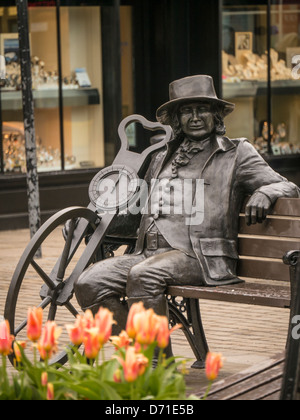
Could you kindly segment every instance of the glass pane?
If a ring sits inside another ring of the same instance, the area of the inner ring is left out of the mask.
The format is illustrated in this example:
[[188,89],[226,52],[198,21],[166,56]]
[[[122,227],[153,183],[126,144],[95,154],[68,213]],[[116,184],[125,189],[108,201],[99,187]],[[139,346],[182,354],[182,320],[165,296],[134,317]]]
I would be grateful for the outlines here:
[[87,7],[83,6],[71,7],[61,7],[61,34],[63,85],[64,110],[63,108],[64,122],[65,169],[100,167],[104,166],[103,106],[102,101],[102,67],[101,44],[101,9],[97,6]]
[[227,6],[223,8],[223,49],[222,54],[223,76],[223,98],[236,104],[236,111],[226,118],[227,133],[231,138],[238,137],[247,137],[261,153],[267,152],[267,135],[264,123],[267,117],[267,99],[266,95],[267,77],[267,7],[262,5],[248,6]]
[[1,114],[3,126],[2,129],[2,139],[3,167],[4,173],[25,172],[26,169],[23,122],[22,99],[20,91],[21,85],[21,81],[18,50],[19,46],[17,30],[17,12],[16,7],[0,7],[0,54],[5,57],[6,71],[6,78],[1,89]]
[[300,153],[300,120],[299,116],[300,102],[299,98],[300,86],[300,5],[290,0],[289,4],[280,4],[272,6],[271,21],[271,43],[272,47],[271,52],[272,68],[271,72],[272,80],[272,120],[274,131],[272,142],[273,148],[273,153],[277,155],[286,155]]
[[[32,71],[33,93],[35,109],[35,120],[37,149],[38,171],[61,170],[58,104],[56,22],[55,7],[44,7],[42,8],[29,8],[29,25],[30,31],[29,35],[32,60]],[[6,59],[6,83],[1,92],[1,99],[3,126],[4,173],[26,172],[25,147],[22,102],[20,65],[18,52],[19,48],[17,29],[17,12],[16,7],[6,7],[0,9],[1,21],[1,50]]]
[[32,62],[32,80],[35,111],[35,121],[37,146],[38,172],[61,170],[60,129],[58,91],[58,66],[57,43],[56,7],[29,7],[29,22]]

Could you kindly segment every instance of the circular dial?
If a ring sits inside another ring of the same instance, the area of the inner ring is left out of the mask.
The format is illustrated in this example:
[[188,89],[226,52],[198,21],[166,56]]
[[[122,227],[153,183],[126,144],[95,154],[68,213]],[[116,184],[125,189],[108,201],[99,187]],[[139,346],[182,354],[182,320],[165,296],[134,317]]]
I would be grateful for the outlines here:
[[89,196],[91,201],[99,212],[109,212],[126,208],[129,202],[133,199],[139,188],[139,179],[136,172],[124,165],[113,165],[102,170],[95,176],[90,185],[89,190]]

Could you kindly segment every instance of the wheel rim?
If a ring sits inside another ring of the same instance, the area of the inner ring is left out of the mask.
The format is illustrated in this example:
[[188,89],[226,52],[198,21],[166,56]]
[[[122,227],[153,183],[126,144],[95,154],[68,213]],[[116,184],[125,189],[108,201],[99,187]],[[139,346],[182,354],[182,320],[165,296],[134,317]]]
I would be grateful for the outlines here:
[[[12,332],[18,340],[20,335],[22,340],[26,332],[27,318],[27,308],[34,306],[41,307],[45,309],[49,307],[48,316],[48,320],[54,320],[59,309],[61,322],[70,322],[69,317],[71,313],[72,318],[77,315],[80,308],[76,308],[71,302],[66,302],[65,304],[58,307],[56,303],[57,298],[64,285],[64,278],[66,271],[72,264],[72,260],[81,243],[87,228],[90,223],[95,223],[97,216],[91,209],[78,207],[74,207],[63,210],[52,217],[43,225],[32,239],[26,248],[15,270],[9,289],[6,302],[4,317],[9,321]],[[49,275],[49,267],[43,267],[43,261],[37,261],[35,257],[37,251],[46,241],[51,239],[51,235],[56,235],[61,225],[65,224],[68,220],[72,220],[68,237],[64,244],[62,239],[63,246],[63,252],[59,258],[49,257],[49,264],[52,268],[52,258],[55,263]],[[65,351],[62,351],[49,361],[51,364],[56,363],[63,363],[67,360]],[[36,304],[31,304],[31,288],[35,292],[39,290],[38,296],[32,296]],[[80,218],[80,222],[76,228],[74,220]],[[14,355],[12,354],[10,359],[13,364]],[[18,304],[19,299],[25,302]],[[75,233],[72,241],[71,236]]]

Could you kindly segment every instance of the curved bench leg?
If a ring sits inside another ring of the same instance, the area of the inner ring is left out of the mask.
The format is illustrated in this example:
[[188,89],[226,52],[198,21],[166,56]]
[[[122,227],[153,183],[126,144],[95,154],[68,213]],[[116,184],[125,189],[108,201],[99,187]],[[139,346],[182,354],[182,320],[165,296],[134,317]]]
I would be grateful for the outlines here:
[[194,363],[191,367],[195,369],[205,369],[205,364],[206,356],[209,350],[201,318],[198,299],[183,298],[181,302],[177,302],[175,297],[169,297],[168,299],[170,316],[170,323],[173,325],[182,324],[182,328],[185,335],[197,360]]

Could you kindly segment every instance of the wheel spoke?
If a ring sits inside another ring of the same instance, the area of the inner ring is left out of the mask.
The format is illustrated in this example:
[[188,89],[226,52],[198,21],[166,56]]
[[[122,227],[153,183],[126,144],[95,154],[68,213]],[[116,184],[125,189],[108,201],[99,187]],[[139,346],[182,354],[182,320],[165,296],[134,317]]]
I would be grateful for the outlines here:
[[72,219],[70,223],[69,231],[61,258],[59,267],[57,275],[57,280],[59,281],[63,281],[63,280],[68,263],[69,256],[73,237],[76,226],[76,220]]
[[31,262],[31,264],[32,266],[37,273],[42,279],[46,285],[51,289],[49,290],[53,290],[56,288],[56,284],[53,281],[33,259]]
[[52,302],[49,310],[48,317],[48,321],[54,321],[56,315],[57,309],[57,305],[53,302]]
[[70,312],[75,318],[78,314],[79,316],[79,313],[73,305],[69,302],[65,305],[65,306]]

